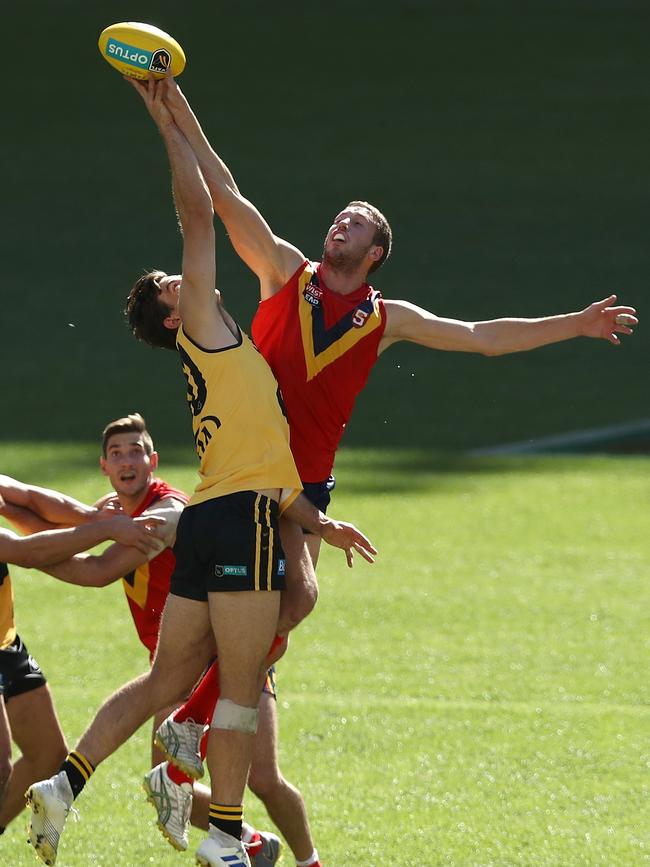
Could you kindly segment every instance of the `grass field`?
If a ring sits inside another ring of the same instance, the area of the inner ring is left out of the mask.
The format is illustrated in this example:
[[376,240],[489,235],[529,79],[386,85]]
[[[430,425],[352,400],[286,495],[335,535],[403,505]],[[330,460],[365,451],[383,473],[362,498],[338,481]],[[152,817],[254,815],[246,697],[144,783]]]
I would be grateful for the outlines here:
[[[600,865],[629,867],[650,862],[649,748],[650,700],[646,661],[650,631],[647,460],[632,458],[465,459],[455,456],[346,450],[340,455],[334,512],[366,527],[382,553],[376,564],[347,571],[342,556],[326,550],[320,571],[321,599],[313,616],[297,631],[279,677],[283,770],[305,793],[317,844],[327,867],[405,863],[418,867],[486,865]],[[137,642],[119,586],[100,591],[74,589],[39,574],[14,569],[18,627],[49,676],[66,733],[73,743],[99,703],[115,686],[144,669],[147,657]],[[57,863],[64,867],[134,867],[147,864],[193,863],[189,855],[176,855],[160,837],[138,786],[147,766],[147,726],[99,771],[78,803],[81,821],[69,823]],[[92,446],[14,446],[4,453],[6,471],[90,499],[105,491]],[[26,821],[18,820],[0,840],[0,863],[19,866],[36,863],[24,841]],[[162,457],[162,472],[172,483],[192,487],[194,467]],[[262,806],[250,795],[248,817],[264,826]]]

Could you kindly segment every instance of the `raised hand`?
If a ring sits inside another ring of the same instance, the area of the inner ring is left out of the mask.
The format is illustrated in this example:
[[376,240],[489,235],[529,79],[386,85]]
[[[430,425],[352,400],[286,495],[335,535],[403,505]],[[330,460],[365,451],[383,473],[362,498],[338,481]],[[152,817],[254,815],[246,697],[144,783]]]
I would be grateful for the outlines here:
[[174,120],[169,109],[165,104],[165,94],[168,84],[172,80],[170,75],[162,79],[156,80],[150,72],[146,82],[140,81],[128,76],[122,76],[139,94],[143,100],[152,118],[161,130],[166,126],[174,124]]
[[605,339],[617,346],[621,343],[618,334],[633,334],[633,326],[639,324],[635,308],[626,306],[613,306],[617,299],[617,295],[612,295],[600,301],[595,302],[586,308],[578,314],[581,322],[581,332],[584,336]]

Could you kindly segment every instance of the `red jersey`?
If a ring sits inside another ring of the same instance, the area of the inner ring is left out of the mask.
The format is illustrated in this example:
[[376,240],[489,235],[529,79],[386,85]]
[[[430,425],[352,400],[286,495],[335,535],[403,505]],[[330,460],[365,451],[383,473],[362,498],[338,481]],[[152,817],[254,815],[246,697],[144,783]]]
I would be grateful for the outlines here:
[[[123,577],[122,581],[136,629],[141,641],[153,656],[157,643],[161,616],[169,590],[171,576],[176,564],[174,553],[171,548],[165,548],[162,552],[127,575]],[[153,504],[166,497],[172,497],[186,504],[188,499],[185,493],[170,486],[160,479],[154,479],[142,501],[131,516],[138,517]]]
[[378,346],[385,330],[386,312],[380,293],[365,283],[352,293],[345,295],[329,290],[320,276],[321,264],[305,261],[279,292],[260,303],[252,324],[252,334],[255,344],[269,364],[281,388],[290,427],[290,445],[302,482],[314,482],[326,480],[331,473],[337,447],[351,414],[357,396],[366,383],[370,371],[377,359]]

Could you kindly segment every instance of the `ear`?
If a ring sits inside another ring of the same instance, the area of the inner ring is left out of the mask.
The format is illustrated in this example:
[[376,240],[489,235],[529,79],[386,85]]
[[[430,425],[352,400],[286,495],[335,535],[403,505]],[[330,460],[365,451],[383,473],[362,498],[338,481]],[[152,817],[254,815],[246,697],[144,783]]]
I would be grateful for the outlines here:
[[150,456],[150,461],[151,469],[152,471],[158,468],[159,458],[157,451],[153,451]]
[[102,455],[99,462],[101,470],[104,475],[107,476],[109,475],[107,468],[107,464],[105,459]]
[[376,262],[380,261],[384,253],[384,248],[381,246],[373,245],[369,251],[369,255],[372,261]]
[[163,321],[164,327],[170,330],[176,330],[180,327],[181,323],[181,317],[177,314],[169,314]]

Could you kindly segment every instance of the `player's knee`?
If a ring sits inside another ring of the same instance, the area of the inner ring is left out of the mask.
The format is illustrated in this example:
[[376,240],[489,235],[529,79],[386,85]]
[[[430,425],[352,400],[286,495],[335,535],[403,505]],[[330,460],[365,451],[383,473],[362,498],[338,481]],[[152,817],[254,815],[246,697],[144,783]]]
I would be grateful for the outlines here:
[[273,762],[254,762],[251,766],[248,781],[248,785],[251,791],[260,799],[264,800],[280,787],[282,786],[284,782],[279,769]]

